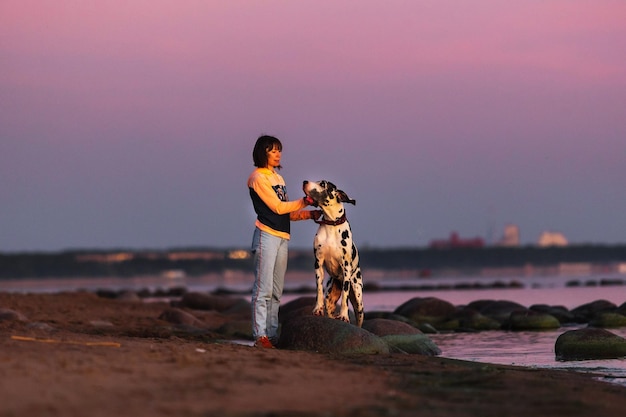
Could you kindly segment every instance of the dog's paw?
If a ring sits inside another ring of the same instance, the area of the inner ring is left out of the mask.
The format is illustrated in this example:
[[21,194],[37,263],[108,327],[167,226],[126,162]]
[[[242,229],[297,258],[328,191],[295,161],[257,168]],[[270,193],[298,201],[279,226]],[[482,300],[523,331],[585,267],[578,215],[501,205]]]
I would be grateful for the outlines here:
[[324,309],[322,308],[314,308],[313,311],[313,315],[318,316],[324,316]]
[[347,323],[351,323],[350,322],[349,316],[346,316],[338,315],[334,317],[336,318],[335,319],[343,321]]

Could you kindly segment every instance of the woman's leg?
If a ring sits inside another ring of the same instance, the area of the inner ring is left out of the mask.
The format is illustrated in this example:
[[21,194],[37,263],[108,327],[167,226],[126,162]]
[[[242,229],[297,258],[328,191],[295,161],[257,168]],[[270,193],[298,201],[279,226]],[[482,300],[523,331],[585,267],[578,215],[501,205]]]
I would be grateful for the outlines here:
[[256,228],[253,236],[252,251],[254,255],[254,265],[255,279],[252,291],[252,319],[253,335],[255,340],[263,336],[269,336],[267,333],[269,327],[271,301],[272,297],[274,272],[276,261],[281,239],[271,235]]
[[284,280],[287,268],[288,256],[288,240],[282,238],[277,253],[274,269],[272,295],[270,302],[269,315],[267,334],[270,339],[273,343],[277,343],[279,322],[278,317],[280,302],[284,286]]

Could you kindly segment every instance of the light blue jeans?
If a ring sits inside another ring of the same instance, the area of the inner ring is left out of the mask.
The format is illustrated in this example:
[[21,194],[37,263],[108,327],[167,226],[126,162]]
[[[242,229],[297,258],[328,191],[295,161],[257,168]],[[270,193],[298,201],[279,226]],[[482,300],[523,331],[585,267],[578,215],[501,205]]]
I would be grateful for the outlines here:
[[253,254],[255,279],[252,291],[252,317],[253,335],[255,340],[266,335],[274,344],[277,340],[279,323],[278,316],[280,301],[283,291],[285,274],[287,269],[288,253],[288,240],[274,236],[255,227],[251,249]]

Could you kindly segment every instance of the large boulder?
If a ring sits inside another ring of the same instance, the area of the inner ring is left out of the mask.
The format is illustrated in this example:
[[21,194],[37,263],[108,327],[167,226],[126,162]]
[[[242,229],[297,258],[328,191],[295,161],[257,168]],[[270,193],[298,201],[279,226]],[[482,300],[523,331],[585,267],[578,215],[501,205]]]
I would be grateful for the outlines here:
[[604,329],[590,327],[581,329],[567,331],[558,337],[555,344],[555,351],[556,359],[562,361],[587,360],[614,359],[622,358],[626,357],[626,339],[612,333]]
[[553,306],[545,304],[534,304],[536,305],[531,305],[529,309],[537,312],[549,314],[554,317],[558,319],[561,324],[575,323],[575,317],[566,307],[562,306]]
[[499,322],[499,323],[503,323],[509,318],[511,313],[515,311],[527,311],[526,307],[516,302],[505,300],[480,300],[468,304],[467,307],[476,309],[478,311],[483,315]]
[[557,329],[561,326],[559,320],[552,316],[546,313],[543,313],[531,310],[518,310],[510,313],[509,318],[502,323],[502,328],[508,330],[514,330],[518,331],[525,330],[544,330]]
[[458,328],[451,329],[457,331],[473,331],[494,330],[498,330],[501,326],[500,322],[497,321],[482,314],[474,308],[466,307],[460,307],[454,315],[453,318],[458,324]]
[[419,334],[423,334],[420,330],[405,322],[390,319],[376,318],[375,319],[365,320],[363,324],[362,328],[378,336],[394,335],[399,334],[406,334],[410,335]]
[[294,299],[284,304],[281,304],[279,311],[279,317],[280,321],[284,320],[292,313],[297,311],[299,315],[303,315],[302,311],[306,309],[311,315],[316,302],[316,296],[303,296]]
[[597,314],[592,318],[590,320],[588,325],[591,327],[606,328],[611,328],[626,327],[626,316],[617,313],[609,312],[603,312]]
[[416,324],[406,317],[389,311],[366,311],[364,314],[364,320],[383,319],[398,321],[408,324],[416,328]]
[[608,312],[614,312],[617,310],[617,306],[613,303],[606,300],[597,300],[592,302],[584,304],[575,308],[570,311],[575,315],[576,322],[581,323],[587,323],[597,315],[601,313]]
[[[279,314],[279,321],[282,322],[294,316],[309,316],[313,314],[314,307],[316,302],[316,297],[301,297],[293,300],[280,307]],[[352,324],[356,324],[356,319],[353,310],[349,309],[348,314]],[[339,306],[337,306],[336,315],[339,310]]]
[[430,324],[437,328],[437,325],[448,321],[453,314],[457,311],[454,305],[446,301],[433,297],[416,297],[409,300],[397,307],[394,313],[406,317],[414,322],[419,324],[426,323]]
[[382,319],[373,319],[364,321],[363,328],[386,341],[393,350],[398,350],[406,353],[430,356],[435,356],[441,354],[441,350],[431,339],[416,328],[406,323],[394,320]]
[[402,322],[407,324],[418,329],[423,333],[432,334],[438,333],[437,329],[436,329],[431,325],[427,323],[417,323],[406,317],[392,312],[375,311],[373,312],[365,312],[364,316],[365,320],[370,320],[379,318]]
[[386,354],[390,352],[389,347],[386,342],[368,331],[339,320],[311,315],[309,316],[297,316],[291,317],[282,323],[278,347],[285,349],[311,351],[323,353],[344,354]]

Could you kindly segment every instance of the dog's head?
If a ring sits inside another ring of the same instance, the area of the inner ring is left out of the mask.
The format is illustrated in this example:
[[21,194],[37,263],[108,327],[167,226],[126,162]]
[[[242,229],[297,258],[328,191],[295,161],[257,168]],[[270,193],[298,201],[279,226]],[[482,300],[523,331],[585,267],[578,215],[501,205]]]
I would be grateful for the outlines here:
[[338,189],[334,184],[326,180],[316,181],[305,181],[303,183],[303,190],[306,195],[311,197],[315,202],[317,206],[329,206],[338,203],[349,203],[355,205],[355,200],[349,198],[347,194],[343,191]]

